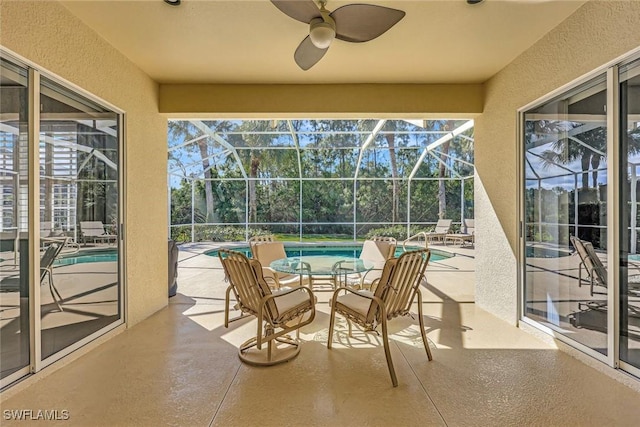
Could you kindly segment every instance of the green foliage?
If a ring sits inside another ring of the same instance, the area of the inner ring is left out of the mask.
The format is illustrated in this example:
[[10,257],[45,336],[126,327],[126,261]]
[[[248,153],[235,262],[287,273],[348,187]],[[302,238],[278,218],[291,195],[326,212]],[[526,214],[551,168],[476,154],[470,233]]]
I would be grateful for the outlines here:
[[[171,224],[187,224],[191,222],[191,208],[195,209],[195,220],[198,240],[205,237],[215,240],[221,236],[236,237],[238,233],[203,228],[204,224],[233,224],[244,233],[243,223],[300,238],[300,222],[303,235],[329,235],[351,240],[354,235],[353,222],[355,217],[358,238],[362,237],[375,223],[396,224],[394,231],[399,238],[406,238],[406,221],[424,223],[435,222],[439,217],[460,218],[462,188],[459,180],[451,179],[443,180],[446,196],[445,212],[439,212],[438,183],[442,163],[449,165],[461,176],[473,174],[473,166],[452,161],[449,157],[431,152],[418,166],[410,185],[407,178],[411,175],[426,146],[442,136],[438,131],[446,131],[463,123],[454,121],[430,121],[419,126],[402,120],[387,120],[375,140],[361,149],[378,120],[242,120],[197,122],[169,121],[169,146],[176,149],[169,152],[169,170],[181,170],[185,176],[195,180],[195,200],[191,206],[191,186],[183,182],[178,189],[172,189]],[[450,156],[473,163],[472,129],[462,137],[455,137],[446,148]],[[467,179],[464,187],[465,217],[473,217],[473,179]],[[237,150],[233,153],[218,138],[208,137],[202,128],[202,123]],[[411,218],[407,218],[408,200],[411,207]],[[445,178],[455,178],[447,168]],[[298,132],[295,139],[291,137],[291,130]]]
[[[245,228],[241,226],[226,226],[204,225],[196,225],[194,229],[194,242],[218,242],[245,241]],[[171,232],[171,238],[177,242],[182,243],[187,242],[191,242],[191,225],[172,227]],[[260,229],[249,229],[249,236],[272,234],[269,231]]]
[[369,239],[375,236],[380,236],[393,237],[399,241],[405,240],[407,236],[407,230],[405,226],[397,225],[393,225],[384,227],[372,229],[367,233],[365,237]]
[[[192,209],[191,202],[191,186],[190,182],[186,180],[182,180],[179,188],[171,190],[171,224],[190,224],[191,222]],[[204,216],[201,211],[195,206],[194,211],[195,222],[204,222]]]

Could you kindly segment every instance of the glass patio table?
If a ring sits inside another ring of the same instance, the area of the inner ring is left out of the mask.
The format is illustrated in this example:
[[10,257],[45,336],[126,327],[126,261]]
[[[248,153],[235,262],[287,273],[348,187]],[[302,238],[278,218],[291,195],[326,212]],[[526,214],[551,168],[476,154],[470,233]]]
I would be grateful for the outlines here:
[[274,261],[269,265],[272,269],[278,272],[292,274],[299,274],[302,282],[302,276],[308,276],[311,287],[322,277],[329,278],[329,283],[335,289],[343,276],[345,284],[347,275],[365,272],[375,267],[374,262],[354,257],[330,255],[311,255],[309,256],[299,256],[283,258]]

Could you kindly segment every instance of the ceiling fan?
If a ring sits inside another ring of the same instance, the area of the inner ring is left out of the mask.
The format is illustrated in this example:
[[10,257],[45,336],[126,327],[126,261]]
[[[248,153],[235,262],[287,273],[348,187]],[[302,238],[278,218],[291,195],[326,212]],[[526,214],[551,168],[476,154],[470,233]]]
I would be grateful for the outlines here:
[[312,0],[270,0],[278,9],[293,19],[309,24],[310,28],[309,34],[299,45],[294,54],[294,60],[301,69],[308,70],[320,60],[326,53],[334,38],[345,41],[357,43],[369,41],[385,33],[405,16],[405,11],[369,4],[352,4],[343,6],[331,12],[325,8],[327,0],[318,0],[319,6]]

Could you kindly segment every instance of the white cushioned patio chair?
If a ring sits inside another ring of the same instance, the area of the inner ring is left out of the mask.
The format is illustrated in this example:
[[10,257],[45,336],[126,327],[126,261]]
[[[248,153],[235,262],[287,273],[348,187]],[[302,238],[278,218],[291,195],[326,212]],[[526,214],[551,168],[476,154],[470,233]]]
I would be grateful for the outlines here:
[[271,241],[261,241],[253,244],[252,249],[253,258],[257,260],[261,263],[263,270],[263,274],[268,283],[276,289],[288,286],[300,286],[308,282],[309,277],[302,275],[277,272],[270,267],[271,262],[287,257],[283,242]]
[[[231,322],[247,316],[254,316],[258,319],[256,336],[241,344],[238,353],[241,360],[247,364],[266,366],[282,363],[294,358],[300,353],[299,328],[311,323],[315,316],[315,297],[310,289],[302,287],[272,291],[264,279],[262,266],[258,260],[250,259],[236,251],[221,249],[219,254],[229,285],[226,292],[225,307],[225,328]],[[231,292],[233,293],[237,302],[234,308],[242,312],[243,316],[230,320],[229,317]],[[294,331],[297,333],[295,339],[288,335]]]
[[270,234],[266,235],[262,235],[252,236],[248,241],[249,246],[251,250],[252,256],[254,258],[256,258],[256,255],[254,251],[254,246],[261,243],[266,242],[272,242],[276,241],[276,239],[274,235]]
[[[374,292],[363,290],[354,290],[347,287],[341,287],[334,292],[331,301],[331,309],[329,331],[327,346],[331,350],[336,313],[346,317],[350,337],[352,330],[351,322],[354,322],[363,328],[365,332],[375,331],[380,325],[382,329],[382,338],[387,363],[393,386],[397,387],[398,383],[393,365],[388,337],[387,322],[399,316],[409,315],[413,303],[417,295],[418,315],[421,334],[428,360],[433,360],[426,335],[422,310],[422,297],[420,288],[430,256],[430,252],[427,248],[403,253],[400,257],[387,260],[380,279]],[[344,295],[338,294],[345,291]]]
[[370,239],[365,240],[360,254],[359,259],[371,261],[375,265],[372,269],[360,274],[349,274],[344,285],[362,289],[369,288],[380,278],[386,261],[394,256],[397,245],[396,239],[392,237],[375,236]]

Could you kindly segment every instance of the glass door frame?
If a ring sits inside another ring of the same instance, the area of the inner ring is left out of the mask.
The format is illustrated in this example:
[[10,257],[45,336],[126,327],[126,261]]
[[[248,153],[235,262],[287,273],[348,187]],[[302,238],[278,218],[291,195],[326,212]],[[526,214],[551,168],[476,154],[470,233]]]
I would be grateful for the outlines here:
[[[556,339],[602,362],[615,369],[621,368],[625,371],[640,378],[640,369],[619,360],[620,317],[620,301],[619,286],[620,264],[620,199],[619,195],[620,187],[620,100],[619,67],[640,58],[640,48],[637,48],[530,103],[517,110],[517,178],[518,188],[516,201],[517,209],[518,242],[517,246],[518,316],[519,321],[541,330]],[[525,315],[526,299],[525,289],[526,275],[525,168],[525,143],[524,134],[525,113],[591,80],[606,72],[607,100],[606,104],[607,142],[607,203],[606,214],[609,219],[607,230],[607,282],[617,285],[607,287],[607,354],[605,355],[564,335],[560,334]]]
[[[1,46],[0,47],[0,56],[28,70],[28,166],[28,190],[29,210],[28,214],[29,256],[29,343],[30,361],[29,365],[0,380],[0,391],[28,375],[36,373],[112,330],[124,328],[127,321],[125,256],[126,252],[126,243],[124,222],[126,211],[124,191],[126,180],[125,168],[126,160],[124,147],[125,133],[125,112],[119,108],[54,74],[47,71],[30,61]],[[41,358],[41,329],[40,272],[40,159],[39,155],[40,133],[40,125],[41,75],[112,111],[117,115],[118,129],[118,239],[118,286],[120,318],[112,323],[60,350],[45,359]]]

